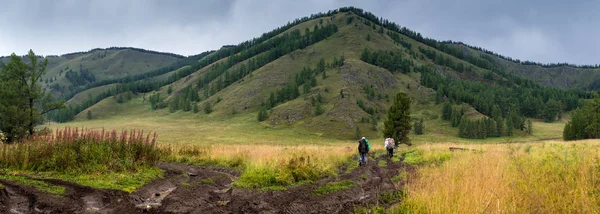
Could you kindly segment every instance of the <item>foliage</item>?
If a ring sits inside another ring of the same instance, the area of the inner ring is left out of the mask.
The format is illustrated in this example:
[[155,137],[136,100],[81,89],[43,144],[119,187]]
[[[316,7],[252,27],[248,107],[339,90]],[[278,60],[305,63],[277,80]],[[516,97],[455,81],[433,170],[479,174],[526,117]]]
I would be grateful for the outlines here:
[[388,111],[388,115],[387,119],[384,124],[383,135],[394,139],[397,145],[399,143],[411,145],[408,135],[412,128],[410,122],[410,99],[406,93],[401,92],[396,95],[394,102]]
[[[505,118],[510,116],[513,121],[514,128],[522,129],[522,120],[514,116],[516,115],[537,118],[544,118],[548,121],[554,121],[559,111],[564,110],[569,111],[576,108],[580,105],[580,99],[589,96],[581,91],[569,90],[565,90],[541,86],[530,80],[514,77],[511,82],[502,82],[501,85],[491,85],[481,82],[455,79],[450,77],[445,77],[433,71],[428,67],[422,66],[414,69],[421,72],[421,84],[434,89],[439,93],[459,103],[463,102],[473,106],[478,112],[495,118],[501,117]],[[545,105],[542,103],[546,103],[544,111],[539,107]],[[494,111],[498,111],[499,115],[495,115]]]
[[267,111],[265,107],[261,107],[259,111],[257,116],[257,120],[260,122],[264,121],[268,119],[268,115]]
[[17,141],[22,140],[27,137],[35,134],[34,128],[43,121],[42,115],[52,110],[64,107],[64,102],[54,102],[51,94],[47,94],[40,85],[39,81],[44,74],[48,60],[38,63],[38,57],[30,50],[27,57],[30,64],[25,63],[22,59],[14,54],[12,54],[9,63],[3,66],[0,71],[0,129],[3,133],[3,137],[0,141],[11,143]]
[[414,122],[413,129],[414,127],[414,132],[416,135],[420,135],[424,134],[423,120],[422,118],[420,119],[419,120]]
[[379,51],[371,52],[367,49],[362,51],[360,58],[362,61],[378,66],[382,67],[392,72],[399,72],[406,73],[410,72],[410,66],[414,64],[412,61],[407,59],[402,53],[398,51],[394,52],[390,51]]
[[574,140],[596,138],[600,138],[600,97],[597,96],[583,107],[572,112],[571,115],[571,120],[566,123],[564,128],[563,135],[563,140]]
[[205,114],[209,114],[213,112],[212,105],[210,102],[205,102],[204,107],[204,112]]
[[[175,95],[173,101],[169,102],[169,106],[170,112],[174,112],[180,110],[187,111],[185,112],[194,110],[194,107],[195,103],[201,100],[196,90],[190,85],[188,85],[176,95]],[[205,105],[209,105],[211,104],[207,104]],[[207,114],[210,113],[209,111]]]

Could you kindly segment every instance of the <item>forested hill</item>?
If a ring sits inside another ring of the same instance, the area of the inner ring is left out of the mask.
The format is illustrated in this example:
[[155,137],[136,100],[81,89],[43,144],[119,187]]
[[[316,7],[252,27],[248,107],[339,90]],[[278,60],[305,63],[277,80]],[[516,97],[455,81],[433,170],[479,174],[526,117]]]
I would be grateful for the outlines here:
[[[586,88],[589,81],[563,72],[565,76],[552,76],[553,81],[537,78],[521,73],[532,68],[549,70],[566,67],[581,72],[597,73],[595,66],[541,65],[513,60],[476,47],[471,47],[458,43],[437,41],[357,8],[346,7],[301,18],[249,41],[183,59],[149,73],[87,88],[73,97],[81,100],[66,109],[52,113],[51,119],[61,122],[77,119],[85,119],[87,114],[140,99],[144,106],[134,106],[168,114],[180,111],[226,118],[239,114],[257,114],[257,121],[274,125],[285,124],[305,130],[328,134],[332,136],[349,137],[348,130],[376,133],[394,96],[398,92],[408,93],[416,110],[413,119],[436,120],[444,103],[451,103],[447,118],[457,130],[463,119],[463,126],[481,127],[478,133],[463,133],[463,137],[478,138],[511,135],[513,129],[526,134],[528,118],[538,118],[550,122],[559,119],[563,113],[579,107],[592,94],[576,88]],[[573,79],[572,83],[558,86],[556,78]],[[111,116],[98,113],[94,117],[99,118]],[[567,91],[563,87],[575,87]]]
[[[48,61],[46,72],[41,81],[44,87],[57,97],[60,97],[74,93],[83,88],[101,81],[122,78],[133,75],[144,73],[170,64],[185,57],[177,54],[157,52],[153,51],[136,48],[117,47],[102,49],[95,49],[85,52],[80,52],[65,54],[59,56],[53,55],[45,56]],[[7,62],[10,57],[1,57],[0,62]]]

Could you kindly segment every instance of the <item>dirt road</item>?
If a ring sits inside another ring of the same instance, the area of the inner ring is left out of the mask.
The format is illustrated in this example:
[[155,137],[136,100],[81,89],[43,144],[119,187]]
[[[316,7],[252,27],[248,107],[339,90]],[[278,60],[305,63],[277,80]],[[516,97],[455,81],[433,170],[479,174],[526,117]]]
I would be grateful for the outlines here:
[[[393,182],[393,177],[399,175],[401,171],[414,172],[412,167],[400,162],[393,162],[384,157],[379,157],[375,160],[371,160],[367,165],[335,177],[325,178],[314,183],[291,187],[281,191],[261,191],[232,188],[232,183],[240,174],[232,169],[202,166],[192,166],[169,163],[159,163],[158,167],[165,170],[164,178],[158,179],[142,187],[135,192],[130,194],[116,190],[96,189],[58,180],[43,180],[49,183],[66,187],[66,192],[61,195],[50,194],[9,181],[0,180],[4,187],[0,192],[0,213],[350,213],[357,207],[380,206],[390,206],[392,202],[382,197],[382,193],[401,191],[401,187],[405,181]],[[314,190],[330,182],[352,180],[356,185],[348,189],[325,195],[314,194]],[[377,166],[378,161],[385,161],[387,166]]]

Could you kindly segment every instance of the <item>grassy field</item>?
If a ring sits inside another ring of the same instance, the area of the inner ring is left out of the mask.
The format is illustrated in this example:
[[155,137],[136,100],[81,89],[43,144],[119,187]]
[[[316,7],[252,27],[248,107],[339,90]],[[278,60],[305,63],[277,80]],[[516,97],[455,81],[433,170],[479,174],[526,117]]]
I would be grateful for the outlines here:
[[448,155],[448,147],[461,147],[473,150],[450,153],[450,157],[440,164],[425,164],[419,167],[417,174],[409,176],[409,184],[405,187],[406,197],[404,202],[393,207],[389,212],[396,213],[412,212],[417,213],[597,213],[600,202],[598,197],[600,173],[598,169],[600,140],[590,140],[577,142],[548,141],[533,143],[472,145],[474,144],[424,144],[417,148],[423,156],[436,157]]

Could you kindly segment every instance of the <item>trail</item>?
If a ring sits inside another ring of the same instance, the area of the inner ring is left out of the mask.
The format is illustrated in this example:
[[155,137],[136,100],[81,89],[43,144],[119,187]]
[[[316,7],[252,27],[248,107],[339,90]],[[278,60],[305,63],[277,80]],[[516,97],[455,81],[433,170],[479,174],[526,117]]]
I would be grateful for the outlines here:
[[[401,162],[394,162],[382,156],[375,159],[371,159],[367,165],[359,167],[348,173],[343,173],[345,168],[340,169],[342,173],[338,176],[325,178],[312,183],[288,188],[281,191],[261,191],[232,188],[232,183],[239,177],[239,172],[232,169],[204,166],[193,166],[170,163],[160,163],[156,165],[165,171],[164,177],[153,181],[130,194],[116,190],[96,189],[58,180],[49,179],[43,180],[48,183],[66,187],[66,192],[61,195],[55,195],[24,186],[10,181],[0,180],[5,188],[0,191],[0,213],[348,213],[360,206],[365,207],[377,205],[386,207],[392,205],[384,203],[381,197],[382,192],[400,191],[405,181],[394,183],[391,179],[402,171],[415,171],[412,167]],[[348,189],[321,196],[314,194],[314,190],[330,182],[341,181],[352,180],[356,185]],[[386,161],[388,166],[381,167],[376,164],[381,160]]]

